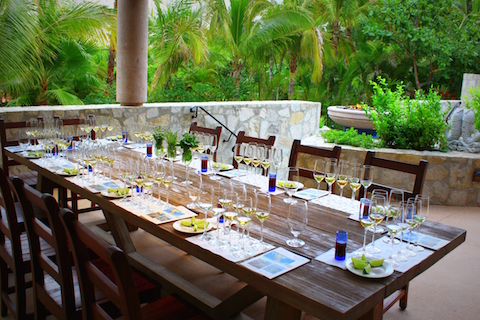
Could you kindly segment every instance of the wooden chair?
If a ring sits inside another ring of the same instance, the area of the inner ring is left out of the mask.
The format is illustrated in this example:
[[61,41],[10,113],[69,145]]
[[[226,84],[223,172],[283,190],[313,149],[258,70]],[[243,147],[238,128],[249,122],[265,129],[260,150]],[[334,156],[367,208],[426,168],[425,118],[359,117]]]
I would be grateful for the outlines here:
[[[314,180],[313,174],[315,170],[307,168],[298,166],[301,165],[305,165],[299,161],[299,155],[304,155],[308,156],[308,160],[313,160],[310,158],[316,158],[318,157],[327,159],[328,158],[333,158],[337,159],[337,163],[339,161],[341,152],[341,147],[336,146],[331,150],[310,146],[302,145],[300,140],[294,140],[292,144],[288,167],[298,167],[299,171],[299,175],[304,178]],[[334,192],[334,184],[332,187]]]
[[[43,194],[25,184],[19,178],[13,178],[13,184],[22,208],[30,247],[30,253],[32,268],[32,283],[34,295],[35,319],[45,319],[49,313],[53,315],[58,319],[78,319],[80,314],[78,313],[81,303],[78,285],[73,282],[77,279],[72,272],[72,261],[65,232],[58,216],[60,210],[57,202],[54,197],[48,194]],[[46,256],[39,245],[42,239],[54,248],[56,254],[53,259]],[[47,217],[46,224],[34,216],[34,207],[44,212]]]
[[[10,167],[21,165],[14,160],[7,157],[6,153],[4,148],[10,146],[17,146],[19,143],[19,141],[10,137],[11,130],[26,128],[27,126],[27,121],[11,122],[5,122],[3,118],[0,118],[0,141],[2,146],[1,150],[2,164],[4,172],[8,177],[10,174]],[[37,172],[32,171],[28,171],[20,174],[15,174],[18,176],[28,184],[28,185],[35,186],[37,182]],[[39,121],[43,121],[43,119],[40,115],[38,118]]]
[[208,134],[214,136],[216,136],[216,148],[213,156],[214,158],[215,163],[216,161],[216,157],[220,142],[220,137],[222,129],[222,127],[218,126],[214,129],[203,127],[197,125],[197,122],[192,122],[190,127],[189,132],[196,132]]
[[[72,245],[75,265],[77,269],[82,296],[82,316],[83,320],[94,319],[112,319],[95,300],[94,287],[102,289],[105,295],[120,311],[124,319],[138,320],[143,319],[204,319],[208,318],[197,310],[186,305],[170,295],[141,307],[139,298],[136,292],[131,268],[124,252],[117,247],[111,245],[102,239],[77,220],[77,216],[71,211],[67,209],[62,209],[60,215],[66,230],[68,230],[69,240]],[[113,271],[114,275],[113,281],[103,274],[89,259],[88,249],[92,251],[107,263]]]
[[[26,282],[25,275],[30,272],[30,261],[28,253],[28,241],[26,234],[22,234],[23,228],[21,228],[23,221],[19,223],[12,193],[7,177],[4,171],[0,167],[0,204],[2,211],[0,222],[0,261],[1,313],[2,317],[6,316],[8,310],[15,320],[33,318],[31,314],[27,316],[26,303],[26,288],[31,287],[31,283]],[[9,286],[9,273],[13,273],[13,285]],[[13,299],[8,295],[14,293]]]
[[[272,147],[274,145],[276,136],[270,136],[266,139],[258,138],[254,137],[246,136],[244,131],[239,131],[235,144],[234,149],[234,155],[238,155],[240,151],[241,150],[235,149],[237,145],[237,144],[248,143],[253,142],[259,144],[263,144],[263,145]],[[232,163],[234,167],[238,169],[238,166],[236,162],[232,156]]]
[[[428,161],[422,160],[417,164],[413,164],[377,157],[375,156],[375,152],[369,150],[366,155],[364,164],[385,169],[387,169],[405,173],[410,174],[415,176],[414,180],[413,191],[404,190],[405,198],[414,197],[418,194],[422,193],[424,183],[427,171]],[[375,179],[372,184],[368,187],[367,192],[370,192],[374,189],[383,189],[389,191],[394,187],[375,183]],[[363,186],[360,193],[363,194]]]
[[[418,194],[422,193],[424,181],[426,176],[428,161],[422,160],[417,164],[404,163],[399,161],[386,159],[375,156],[375,152],[368,150],[364,164],[372,166],[401,172],[413,175],[415,176],[415,178],[412,192],[404,190],[405,199],[416,196]],[[406,309],[407,305],[409,283],[407,283],[404,287],[393,294],[384,301],[384,313],[387,311],[398,301],[401,309]],[[374,189],[383,189],[389,191],[394,187],[379,184],[374,182],[368,187],[367,192],[370,192]],[[363,186],[360,193],[363,194]]]

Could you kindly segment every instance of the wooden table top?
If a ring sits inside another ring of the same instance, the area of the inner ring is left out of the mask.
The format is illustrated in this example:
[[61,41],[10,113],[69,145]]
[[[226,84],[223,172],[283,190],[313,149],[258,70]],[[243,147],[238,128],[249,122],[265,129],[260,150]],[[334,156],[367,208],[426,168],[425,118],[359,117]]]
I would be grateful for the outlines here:
[[[36,171],[42,176],[100,205],[104,209],[139,227],[186,252],[197,257],[214,266],[251,285],[259,291],[298,309],[323,319],[357,319],[392,293],[406,285],[412,279],[427,269],[448,253],[465,241],[466,231],[427,220],[422,226],[422,233],[449,241],[447,245],[436,251],[421,262],[404,273],[396,272],[386,278],[373,280],[356,276],[347,270],[343,270],[312,259],[334,247],[336,230],[348,230],[348,252],[354,251],[361,247],[363,240],[363,229],[358,222],[348,219],[345,213],[309,203],[309,217],[307,229],[299,237],[307,243],[301,248],[289,248],[284,241],[293,237],[287,228],[286,217],[287,212],[283,194],[272,196],[272,208],[270,217],[264,222],[264,242],[284,248],[310,258],[311,262],[274,279],[270,280],[236,263],[227,260],[184,240],[189,236],[173,230],[173,223],[157,225],[140,218],[117,206],[108,199],[93,193],[72,183],[64,178],[41,167],[17,153],[6,152],[8,156]],[[170,202],[175,205],[185,205],[190,202],[183,186],[176,181],[170,191]],[[131,156],[133,151],[121,147],[115,155],[120,159]],[[177,163],[175,173],[180,181],[184,180],[185,168],[182,164]],[[252,236],[259,238],[259,221],[253,221],[250,231]],[[218,183],[204,177],[204,182],[218,188]],[[248,194],[253,196],[254,187],[247,185]],[[225,186],[229,179],[221,177],[220,185]],[[161,195],[165,195],[164,188]]]

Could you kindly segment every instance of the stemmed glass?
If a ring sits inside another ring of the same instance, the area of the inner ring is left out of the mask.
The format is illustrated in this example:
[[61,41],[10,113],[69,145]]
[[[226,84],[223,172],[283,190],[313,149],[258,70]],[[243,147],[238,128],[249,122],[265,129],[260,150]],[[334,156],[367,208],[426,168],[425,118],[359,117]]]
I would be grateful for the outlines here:
[[255,211],[257,219],[260,221],[261,226],[260,241],[253,246],[257,250],[265,250],[267,247],[263,240],[263,227],[265,220],[267,220],[270,214],[271,208],[271,197],[269,193],[266,194],[258,192],[255,195]]
[[201,190],[202,186],[202,176],[196,169],[190,168],[187,172],[187,179],[191,183],[186,185],[188,194],[189,197],[192,202],[188,204],[187,203],[187,208],[192,209],[196,208],[196,201],[198,197],[199,191]]
[[158,188],[158,197],[157,204],[160,205],[162,204],[161,195],[161,189],[160,187],[164,180],[166,171],[164,163],[161,161],[156,161],[154,177],[154,182],[157,184]]
[[409,198],[406,204],[404,222],[409,226],[408,229],[409,233],[407,249],[408,251],[408,256],[414,257],[416,254],[411,243],[411,237],[413,229],[417,227],[418,223],[417,219],[415,219],[416,211],[416,205],[415,198]]
[[233,247],[231,242],[233,230],[232,231],[232,226],[238,215],[237,211],[229,211],[228,208],[234,203],[238,202],[237,198],[237,194],[231,190],[224,190],[223,196],[219,200],[221,206],[225,209],[224,216],[226,218],[226,222],[229,222],[224,226],[226,227],[225,232],[228,236],[228,242],[220,246],[220,249],[223,250],[235,251],[237,249]]
[[420,236],[420,229],[421,225],[425,222],[428,216],[429,210],[429,197],[425,195],[419,194],[415,196],[416,212],[414,218],[418,223],[416,235],[416,239],[415,244],[412,249],[416,252],[420,252],[425,251],[423,247],[418,245],[419,240]]
[[209,160],[208,160],[210,165],[209,169],[213,172],[213,175],[209,177],[211,178],[209,179],[216,181],[222,179],[216,175],[221,169],[221,164],[219,163],[214,162],[214,156],[213,154],[209,154],[208,156]]
[[165,174],[164,178],[163,183],[166,188],[167,193],[166,196],[166,208],[168,208],[170,207],[169,200],[169,189],[170,185],[172,185],[174,178],[173,163],[169,161],[168,161],[166,166],[165,164]]
[[394,268],[398,266],[400,266],[399,265],[398,261],[394,258],[393,248],[394,244],[394,239],[395,235],[399,232],[401,228],[398,224],[399,212],[395,211],[397,212],[393,215],[391,215],[391,220],[387,222],[386,226],[390,237],[391,251],[389,256],[388,257],[385,261],[390,263]]
[[361,183],[364,188],[364,193],[363,198],[366,198],[367,196],[367,192],[368,186],[369,188],[372,183],[373,179],[373,166],[369,165],[363,165],[362,168],[361,176],[360,177],[361,179]]
[[263,146],[261,145],[257,145],[254,159],[253,158],[252,163],[255,169],[254,170],[254,174],[257,175],[258,168],[262,162],[264,155],[265,150]]
[[349,184],[352,191],[351,200],[355,200],[356,193],[361,186],[360,180],[361,174],[361,168],[358,164],[354,164],[350,166]]
[[290,239],[286,240],[287,245],[291,247],[301,247],[305,245],[305,243],[303,240],[299,240],[298,237],[301,233],[306,228],[308,221],[308,206],[307,201],[297,201],[294,203],[290,203],[288,211],[287,220],[288,225],[290,230],[294,237],[294,239]]
[[143,186],[146,190],[146,194],[145,197],[147,200],[147,206],[150,201],[152,197],[151,193],[154,183],[155,164],[153,160],[147,158],[145,162],[145,169],[143,173],[143,175],[145,179]]
[[[389,199],[389,195],[388,191],[381,189],[374,189],[372,192],[371,196],[372,198],[377,197],[381,197],[385,200],[384,201],[381,207],[380,205],[378,209],[383,211],[386,217],[387,221],[389,217],[388,215]],[[376,230],[375,233],[383,233],[386,231],[385,228],[377,224]],[[388,240],[384,242],[388,242]]]
[[127,194],[129,191],[129,189],[127,189],[128,174],[129,168],[129,164],[127,160],[126,161],[120,162],[119,166],[120,170],[120,177],[121,179],[124,183],[124,187],[123,198],[119,201],[123,202],[126,202],[127,200]]
[[[255,157],[256,145],[256,143],[249,143],[246,147],[246,148],[243,161],[247,166],[247,173],[248,173],[250,165],[250,163],[252,163]],[[247,181],[249,178],[248,176]]]
[[367,232],[373,225],[374,227],[375,222],[368,217],[369,218],[364,218],[360,219],[360,223],[364,229],[364,233],[363,244],[362,249],[356,252],[355,252],[354,256],[356,257],[360,257],[364,255],[365,255],[366,258],[372,258],[372,256],[366,249],[366,240]]
[[[386,221],[390,218],[395,219],[402,214],[403,210],[404,200],[404,191],[397,189],[391,189],[389,194],[389,198],[388,203],[386,210]],[[403,217],[398,217],[398,224],[402,229]],[[393,237],[393,241],[396,246],[400,241]],[[403,242],[403,234],[400,229],[400,233],[402,237]],[[402,260],[397,259],[398,261]]]
[[325,177],[325,161],[321,160],[316,160],[315,163],[314,168],[314,172],[313,176],[315,180],[317,183],[317,195],[316,199],[318,200],[319,196],[319,192],[321,183],[324,179]]
[[245,147],[243,144],[239,143],[235,145],[234,159],[237,164],[237,168],[240,169],[240,165],[244,158],[245,148]]
[[[212,186],[208,185],[202,185],[202,188],[199,193],[198,200],[198,207],[202,210],[204,211],[205,223],[204,225],[206,226],[207,215],[209,211],[213,208],[215,196],[214,189]],[[208,241],[212,238],[211,237],[207,232],[207,228],[205,226],[203,234],[201,235],[199,239],[203,241]],[[218,229],[218,224],[217,226],[217,231]],[[168,200],[168,195],[167,198]]]
[[297,201],[292,198],[292,196],[298,191],[299,185],[299,169],[296,167],[288,167],[288,168],[285,173],[285,175],[283,181],[283,186],[285,190],[289,197],[284,199],[284,202],[289,203],[293,203]]
[[338,172],[337,179],[336,181],[341,190],[340,193],[340,198],[344,197],[343,196],[343,190],[346,185],[347,187],[348,182],[348,178],[349,162],[346,160],[340,160],[338,166]]
[[332,193],[332,186],[335,182],[337,178],[337,159],[333,158],[330,158],[326,160],[325,167],[325,180],[327,183],[329,187],[329,197]]
[[[255,209],[252,197],[250,197],[246,196],[243,201],[243,205],[242,210],[243,214],[250,218],[251,220],[251,215],[255,213],[256,213],[256,209]],[[247,228],[247,239],[244,240],[250,240],[251,243],[253,239],[251,238],[250,237],[250,231],[249,233],[250,226],[248,223]]]
[[261,159],[261,165],[264,170],[265,175],[268,176],[268,170],[271,164],[272,160],[272,150],[270,147],[264,146],[263,150],[263,155]]
[[271,151],[272,153],[272,160],[274,165],[278,168],[282,162],[283,160],[283,150],[280,148],[276,147],[272,147]]
[[372,234],[372,243],[369,249],[370,253],[380,253],[381,249],[377,248],[375,245],[375,234],[377,230],[377,225],[382,222],[385,216],[385,203],[386,199],[382,196],[373,196],[370,203],[369,214],[369,218],[374,221],[374,230]]

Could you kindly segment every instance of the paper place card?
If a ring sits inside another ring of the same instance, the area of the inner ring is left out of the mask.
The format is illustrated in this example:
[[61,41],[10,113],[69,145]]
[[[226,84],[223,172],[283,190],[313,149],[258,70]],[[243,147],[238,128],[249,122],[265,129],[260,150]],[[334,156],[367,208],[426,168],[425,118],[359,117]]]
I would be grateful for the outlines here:
[[228,178],[235,178],[244,176],[248,173],[242,170],[234,169],[233,170],[225,171],[218,172],[217,175],[222,176]]
[[[423,233],[418,234],[416,231],[411,231],[411,237],[410,239],[411,243],[415,243],[416,239],[417,239],[417,235],[419,236],[418,245],[420,245],[423,247],[433,250],[437,250],[448,244],[448,241],[441,239],[429,235],[421,234]],[[408,241],[410,234],[410,232],[406,232],[403,237],[403,241]],[[397,235],[396,238],[400,239],[400,235]]]
[[311,188],[307,188],[300,191],[296,192],[293,196],[301,199],[309,201],[314,199],[328,195],[328,191],[323,190],[319,190]]
[[241,263],[241,265],[251,270],[261,274],[269,279],[272,279],[297,268],[311,261],[304,257],[291,252],[283,248],[277,248],[275,249]]
[[118,206],[140,217],[157,225],[184,219],[190,218],[197,215],[195,212],[191,211],[185,207],[179,206],[174,206],[167,208],[158,206],[153,208],[148,206],[146,209],[139,209],[138,207],[134,207],[128,202],[124,202],[120,200],[113,200],[112,202]]
[[335,248],[333,248],[328,251],[316,257],[315,256],[315,260],[326,263],[333,266],[346,270],[346,262],[351,258],[351,254],[347,252],[345,260],[341,261],[335,259]]
[[358,215],[360,208],[360,202],[356,200],[352,200],[348,198],[339,196],[334,194],[329,194],[331,195],[324,196],[317,199],[312,200],[311,202],[319,205],[325,207],[344,212],[350,215],[357,214]]
[[82,179],[79,179],[78,176],[74,176],[76,177],[72,177],[66,178],[66,179],[73,183],[94,193],[99,193],[103,191],[108,192],[109,187],[110,189],[119,188],[124,186],[123,182],[119,180],[108,181],[104,182],[93,182]]
[[13,153],[15,153],[23,151],[24,148],[23,148],[19,146],[7,146],[9,147],[5,147],[5,149]]
[[[201,235],[190,237],[186,239],[186,240],[228,260],[236,263],[240,261],[245,260],[245,258],[237,257],[234,254],[234,253],[228,250],[223,250],[218,246],[214,245],[210,242],[201,240]],[[251,256],[255,256],[262,253],[269,251],[275,248],[273,245],[265,244],[265,249],[257,249],[253,247],[249,244],[245,244],[245,249],[249,252]],[[231,241],[232,245],[237,247],[239,249],[241,248],[240,239],[238,238],[232,238]],[[228,235],[224,234],[223,229],[220,229],[218,234],[220,235],[220,239],[226,241],[228,240]],[[207,233],[213,237],[216,237],[218,231],[211,231]]]

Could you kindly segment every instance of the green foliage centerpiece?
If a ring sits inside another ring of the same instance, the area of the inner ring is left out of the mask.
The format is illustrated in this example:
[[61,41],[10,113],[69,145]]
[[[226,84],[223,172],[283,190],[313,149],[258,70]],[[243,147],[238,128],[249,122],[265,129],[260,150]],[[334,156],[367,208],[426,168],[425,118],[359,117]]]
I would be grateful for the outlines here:
[[182,161],[186,163],[189,163],[192,159],[192,148],[194,148],[198,147],[198,142],[195,135],[192,133],[187,132],[183,134],[183,137],[177,145],[181,147],[183,151],[182,156]]
[[165,133],[165,137],[167,141],[167,158],[172,159],[174,159],[176,156],[177,136],[178,131],[174,132],[173,132],[169,130]]
[[163,146],[163,142],[165,139],[165,134],[166,134],[164,130],[162,130],[161,126],[157,126],[159,127],[156,127],[154,133],[153,132],[153,136],[155,143],[155,152],[156,156],[162,156],[164,152]]

